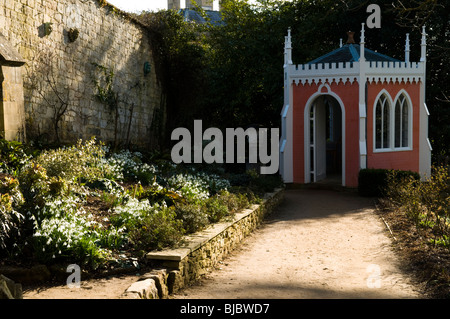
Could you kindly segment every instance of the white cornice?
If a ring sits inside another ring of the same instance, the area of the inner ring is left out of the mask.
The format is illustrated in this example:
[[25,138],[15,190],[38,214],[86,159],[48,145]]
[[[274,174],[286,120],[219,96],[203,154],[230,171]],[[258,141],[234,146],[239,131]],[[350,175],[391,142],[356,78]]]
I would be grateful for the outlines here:
[[[345,83],[349,80],[352,84],[355,80],[360,82],[360,62],[343,62],[339,63],[324,63],[312,64],[290,65],[288,67],[289,82],[292,83],[305,85],[306,84],[332,82],[338,83],[341,82]],[[425,72],[425,68],[424,63],[416,62],[364,62],[365,70],[365,78],[369,83],[390,82],[418,82],[424,80]]]

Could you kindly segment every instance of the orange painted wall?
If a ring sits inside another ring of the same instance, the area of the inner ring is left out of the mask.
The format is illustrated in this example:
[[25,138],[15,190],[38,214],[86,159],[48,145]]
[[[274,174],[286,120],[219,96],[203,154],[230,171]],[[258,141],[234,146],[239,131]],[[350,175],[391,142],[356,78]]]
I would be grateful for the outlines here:
[[[368,84],[367,97],[367,168],[372,168],[395,169],[419,171],[419,129],[420,122],[419,118],[420,112],[420,83],[399,83],[384,83]],[[374,152],[374,106],[375,100],[379,93],[383,89],[387,90],[393,102],[401,89],[404,89],[408,94],[412,102],[413,116],[412,139],[413,145],[412,150],[404,151],[380,152]]]
[[[330,86],[331,91],[339,96],[345,108],[345,174],[346,186],[356,187],[358,183],[359,163],[359,120],[358,97],[359,85],[355,80],[353,83],[347,82],[345,83],[341,82],[337,83],[333,82]],[[314,83],[302,85],[293,85],[293,176],[294,183],[304,183],[305,178],[304,173],[304,111],[307,102],[312,95],[318,92],[319,84]],[[323,88],[321,93],[326,94],[326,90]]]

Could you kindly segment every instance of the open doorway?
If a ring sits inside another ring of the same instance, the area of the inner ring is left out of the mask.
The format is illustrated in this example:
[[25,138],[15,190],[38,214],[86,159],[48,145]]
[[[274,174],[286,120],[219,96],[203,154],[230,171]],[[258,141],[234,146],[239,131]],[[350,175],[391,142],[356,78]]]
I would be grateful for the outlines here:
[[320,182],[340,185],[344,185],[342,176],[343,172],[343,116],[340,104],[332,95],[319,95],[311,104],[309,110],[309,119],[307,123],[307,127],[305,141],[309,141],[308,157],[305,162],[308,175],[305,182]]

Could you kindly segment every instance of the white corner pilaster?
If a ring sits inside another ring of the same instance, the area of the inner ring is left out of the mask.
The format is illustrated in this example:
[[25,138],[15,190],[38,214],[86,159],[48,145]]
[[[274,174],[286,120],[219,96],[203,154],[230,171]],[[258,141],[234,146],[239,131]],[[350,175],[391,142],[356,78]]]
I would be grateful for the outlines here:
[[422,29],[421,50],[421,54],[420,63],[422,64],[422,68],[423,72],[422,77],[420,95],[420,127],[419,138],[420,142],[419,147],[419,170],[422,177],[430,176],[431,172],[431,146],[428,137],[428,121],[429,113],[426,106],[426,99],[425,101],[426,93],[426,31],[424,25]]
[[364,27],[365,25],[363,22],[362,25],[360,43],[360,56],[359,63],[360,67],[359,82],[359,137],[360,169],[366,168],[367,164],[367,159],[366,128],[366,120],[367,116],[366,111],[366,72],[365,49],[365,37],[364,33],[365,31]]
[[288,34],[285,38],[284,55],[284,64],[283,68],[284,76],[284,99],[283,108],[281,112],[281,127],[282,125],[280,143],[280,173],[284,182],[288,183],[293,182],[293,124],[292,99],[290,70],[293,63],[292,60],[292,51],[291,28],[288,29]]

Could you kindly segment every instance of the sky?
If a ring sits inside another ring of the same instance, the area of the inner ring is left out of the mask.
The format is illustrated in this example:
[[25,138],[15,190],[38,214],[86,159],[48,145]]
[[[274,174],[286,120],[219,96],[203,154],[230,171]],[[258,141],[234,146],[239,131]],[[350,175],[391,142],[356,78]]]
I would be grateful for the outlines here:
[[167,0],[106,0],[111,4],[125,11],[132,12],[139,12],[143,10],[150,11],[157,11],[161,9],[167,9]]
[[143,10],[150,11],[157,11],[161,9],[167,9],[167,0],[108,0],[106,1],[122,10],[130,12],[139,12]]

